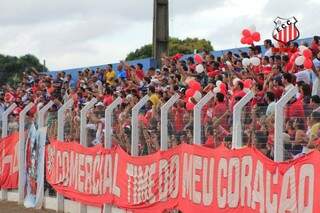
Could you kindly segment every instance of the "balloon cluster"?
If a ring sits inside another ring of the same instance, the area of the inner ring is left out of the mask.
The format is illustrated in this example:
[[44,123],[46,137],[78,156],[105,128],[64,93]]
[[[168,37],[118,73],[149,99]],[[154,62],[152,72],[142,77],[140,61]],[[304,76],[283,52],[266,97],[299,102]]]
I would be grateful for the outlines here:
[[195,102],[199,102],[202,97],[202,95],[200,91],[201,89],[201,85],[198,81],[194,80],[191,80],[188,85],[189,88],[187,89],[185,93],[185,97],[186,107],[188,111],[194,110],[193,109],[195,105]]
[[295,52],[291,57],[289,61],[289,65],[292,66],[294,62],[297,66],[301,66],[303,65],[305,69],[311,69],[313,65],[312,58],[312,51],[308,48],[302,45],[300,46],[299,47],[299,51]]
[[255,42],[259,42],[261,38],[259,32],[255,32],[255,30],[245,29],[243,29],[242,32],[242,36],[243,36],[240,41],[242,44],[246,44],[251,45]]
[[253,66],[259,66],[260,64],[260,59],[257,57],[251,57],[250,59],[248,58],[243,58],[242,60],[242,64],[244,67],[248,67],[251,63]]
[[196,72],[200,74],[200,73],[204,72],[205,69],[204,68],[203,63],[202,65],[203,61],[203,57],[202,59],[201,55],[197,54],[194,56],[194,59],[196,63],[197,64],[195,68]]

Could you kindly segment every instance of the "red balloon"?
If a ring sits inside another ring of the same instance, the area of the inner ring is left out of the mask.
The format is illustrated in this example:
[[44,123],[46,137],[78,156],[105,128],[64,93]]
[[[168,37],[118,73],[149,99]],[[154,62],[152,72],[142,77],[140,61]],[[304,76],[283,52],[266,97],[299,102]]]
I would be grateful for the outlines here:
[[246,44],[246,37],[242,37],[240,41],[242,44]]
[[299,52],[295,52],[290,58],[290,63],[294,64],[295,60],[299,55]]
[[196,91],[191,88],[190,88],[186,90],[185,95],[187,97],[192,97],[195,93]]
[[197,64],[201,64],[203,61],[202,57],[198,54],[197,53],[194,57],[194,61],[195,60]]
[[201,89],[201,84],[197,81],[195,81],[190,84],[190,88],[196,91],[202,90]]
[[243,83],[245,88],[251,88],[252,82],[252,80],[250,79],[246,79]]
[[195,105],[193,103],[187,102],[186,107],[187,110],[189,111],[193,110],[193,109]]
[[303,56],[304,56],[309,59],[312,57],[312,53],[310,49],[305,49],[303,52]]
[[246,44],[250,44],[249,45],[253,44],[253,41],[252,37],[246,37],[245,40],[246,40]]
[[246,29],[245,28],[242,32],[242,34],[244,37],[248,37],[252,35],[251,34],[250,30]]
[[257,42],[260,41],[261,37],[260,39],[260,33],[258,32],[254,32],[252,35],[252,39]]
[[304,63],[304,68],[307,69],[311,69],[313,65],[313,61],[312,63],[311,59],[307,58]]

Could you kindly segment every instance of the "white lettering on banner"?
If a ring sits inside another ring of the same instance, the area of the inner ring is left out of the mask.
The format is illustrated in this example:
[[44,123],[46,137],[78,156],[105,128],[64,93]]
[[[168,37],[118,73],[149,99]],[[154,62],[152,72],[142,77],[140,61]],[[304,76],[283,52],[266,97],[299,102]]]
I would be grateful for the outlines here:
[[104,170],[103,181],[103,188],[102,192],[105,193],[107,192],[107,187],[108,189],[108,194],[109,192],[111,195],[112,190],[112,159],[111,155],[106,155],[108,156],[105,156],[104,164],[103,166]]
[[[301,166],[300,170],[299,181],[299,185],[298,204],[298,212],[313,212],[313,207],[314,201],[313,199],[315,182],[314,181],[314,166],[311,164],[306,164]],[[308,199],[306,201],[305,197],[306,198]]]
[[87,193],[91,194],[92,192],[92,181],[93,165],[92,167],[93,161],[93,157],[89,155],[86,155],[85,158],[85,164],[84,168],[85,174],[84,189],[85,193]]
[[175,198],[178,196],[179,188],[179,157],[178,155],[174,155],[169,159],[169,163],[166,159],[161,159],[159,162],[159,200],[162,201],[166,201],[169,197],[171,198]]
[[84,168],[84,158],[85,158],[84,154],[79,154],[79,162],[78,167],[79,165],[78,172],[78,191],[80,192],[84,192],[84,180],[83,180],[85,176],[85,172],[83,166]]
[[247,201],[246,203],[246,207],[251,207],[251,194],[252,190],[251,186],[252,178],[252,157],[250,156],[245,156],[242,158],[241,167],[241,185],[240,192],[241,202],[241,206],[244,207],[245,205],[245,200]]
[[169,191],[168,189],[171,198],[177,198],[179,190],[179,181],[180,177],[179,174],[180,170],[179,165],[180,167],[179,160],[179,156],[177,155],[175,155],[171,157],[170,162],[170,166],[169,171],[170,169],[169,177],[170,175],[169,184]]
[[197,191],[196,188],[196,183],[200,181],[200,177],[197,173],[197,170],[200,170],[202,167],[202,158],[199,156],[194,155],[193,158],[192,181],[192,199],[194,203],[199,204],[201,203],[201,192]]
[[[214,170],[214,159],[212,158],[210,158],[209,169],[208,168],[208,159],[206,158],[204,158],[203,163],[203,177],[202,182],[203,189],[202,187],[203,194],[203,198],[202,196],[203,204],[204,206],[208,206],[212,204],[213,198],[213,188]],[[208,173],[208,169],[209,171],[209,176]]]
[[265,198],[264,187],[264,173],[263,164],[258,160],[257,162],[253,188],[252,195],[252,201],[251,205],[252,209],[256,209],[256,202],[259,203],[261,213],[265,212],[264,207],[265,207],[264,196]]
[[120,197],[120,189],[118,185],[117,187],[117,176],[118,172],[117,174],[118,168],[118,154],[116,154],[115,157],[113,168],[113,172],[112,187],[112,194],[118,197]]
[[101,169],[100,165],[100,161],[101,155],[97,155],[94,160],[93,165],[93,186],[92,193],[95,195],[99,194],[99,190],[101,175],[100,170],[101,172],[100,167]]
[[64,178],[60,181],[63,181],[63,186],[68,186],[69,184],[69,174],[70,166],[69,161],[70,163],[69,158],[69,153],[65,152],[63,152],[62,157],[62,165],[64,165],[64,168],[62,170],[62,178]]
[[70,162],[70,172],[71,170],[70,179],[70,184],[69,186],[73,187],[75,189],[79,188],[78,187],[78,175],[79,171],[78,169],[79,159],[79,155],[71,151],[70,156],[71,161]]
[[[239,158],[232,158],[229,160],[228,173],[228,206],[231,208],[235,208],[238,206],[239,202],[239,198],[240,174],[240,163]],[[234,186],[233,188],[233,184],[234,182]]]
[[279,213],[285,213],[288,211],[294,213],[298,212],[297,211],[296,188],[295,174],[295,170],[294,166],[293,166],[289,168],[284,175],[282,183],[281,192],[279,209]]
[[105,155],[97,155],[95,156],[91,155],[79,154],[72,151],[70,152],[66,151],[62,152],[58,149],[55,153],[55,180],[52,180],[53,182],[63,184],[61,185],[71,187],[75,190],[86,193],[91,194],[100,195],[109,192],[109,193],[119,197],[121,192],[119,187],[117,184],[118,154],[115,155],[115,159],[113,160],[111,154]]
[[[225,158],[221,158],[219,162],[218,169],[217,189],[217,193],[218,205],[219,208],[224,208],[226,207],[227,195],[226,189],[224,186],[223,191],[222,188],[222,175],[224,179],[225,178],[227,177],[227,161]],[[222,191],[222,193],[221,194],[221,189]]]
[[271,184],[271,177],[272,179],[272,183],[273,185],[277,185],[278,183],[278,176],[279,172],[277,167],[275,174],[272,174],[268,171],[267,170],[266,177],[266,209],[267,213],[272,213],[277,211],[278,201],[278,196],[277,194],[273,194],[271,200],[271,189],[273,188]]
[[203,205],[207,206],[211,204],[213,200],[213,196],[214,164],[214,159],[210,157],[210,162],[208,166],[209,159],[196,155],[189,155],[186,153],[184,153],[183,162],[182,188],[182,198],[189,198],[193,203],[198,204],[202,203]]
[[[128,176],[128,202],[132,201],[134,205],[135,204],[138,204],[147,202],[151,204],[155,202],[155,196],[153,192],[154,182],[153,177],[155,173],[156,169],[156,163],[154,163],[150,165],[142,166],[138,166],[128,163],[127,162],[127,167],[126,172]],[[133,185],[132,187],[130,186]]]
[[189,156],[187,153],[184,153],[183,156],[183,168],[182,185],[182,197],[185,198],[189,195],[189,199],[192,200],[191,185],[192,187],[192,155]]

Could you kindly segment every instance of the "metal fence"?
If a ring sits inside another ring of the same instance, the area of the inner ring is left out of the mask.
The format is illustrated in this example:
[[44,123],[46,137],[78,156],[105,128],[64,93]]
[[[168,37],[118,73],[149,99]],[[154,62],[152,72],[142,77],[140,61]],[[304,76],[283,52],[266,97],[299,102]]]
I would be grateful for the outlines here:
[[[270,158],[278,162],[294,158],[306,149],[307,123],[310,117],[311,111],[306,109],[302,117],[291,117],[286,111],[286,105],[297,93],[297,88],[294,87],[283,96],[275,105],[274,111],[270,112],[266,106],[253,107],[251,100],[255,97],[251,91],[235,104],[232,112],[228,111],[221,114],[212,113],[214,94],[210,92],[204,96],[192,111],[186,111],[182,105],[179,95],[174,95],[165,103],[153,107],[148,96],[125,106],[118,97],[110,106],[106,107],[100,104],[96,99],[92,99],[79,111],[73,110],[73,100],[71,99],[58,109],[50,102],[39,110],[35,118],[28,116],[28,112],[34,105],[30,104],[17,116],[11,115],[15,105],[8,108],[2,115],[2,137],[15,131],[19,130],[20,135],[20,150],[23,150],[26,137],[26,131],[32,122],[37,122],[38,126],[48,126],[48,138],[56,138],[63,142],[75,141],[87,147],[102,144],[109,149],[113,145],[119,145],[126,151],[132,155],[147,155],[160,150],[166,150],[183,143],[204,145],[214,148],[222,144],[231,148],[240,148],[246,146],[253,146]],[[65,210],[64,202],[68,202],[60,195],[56,195],[56,209],[60,211]],[[24,193],[19,182],[19,202],[23,203]],[[18,168],[23,168],[25,159],[20,159]],[[86,212],[88,207],[80,205],[79,211]],[[106,206],[103,212],[111,212],[112,207]]]

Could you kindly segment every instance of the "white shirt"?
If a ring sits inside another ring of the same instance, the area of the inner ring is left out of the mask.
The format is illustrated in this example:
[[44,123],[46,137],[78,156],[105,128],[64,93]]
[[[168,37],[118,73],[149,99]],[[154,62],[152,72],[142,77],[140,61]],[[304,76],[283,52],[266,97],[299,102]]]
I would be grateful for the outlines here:
[[270,115],[274,114],[275,110],[275,104],[276,104],[274,101],[270,103],[267,108],[266,112],[266,116],[270,116]]
[[296,78],[296,80],[297,82],[302,81],[306,83],[306,84],[310,84],[312,80],[311,77],[312,79],[312,74],[310,70],[302,70],[304,71],[300,71],[295,74]]
[[273,55],[272,50],[272,48],[268,48],[270,49],[267,49],[264,55],[265,56],[271,57]]

